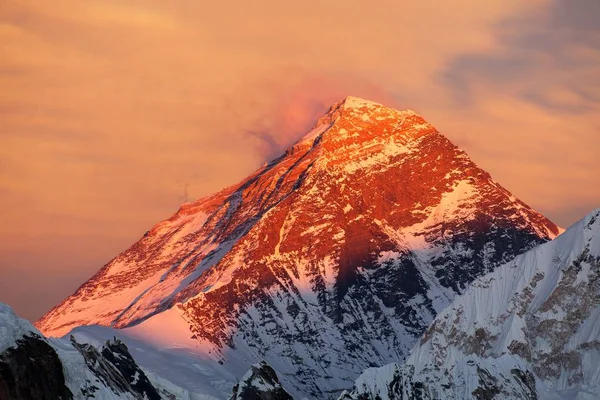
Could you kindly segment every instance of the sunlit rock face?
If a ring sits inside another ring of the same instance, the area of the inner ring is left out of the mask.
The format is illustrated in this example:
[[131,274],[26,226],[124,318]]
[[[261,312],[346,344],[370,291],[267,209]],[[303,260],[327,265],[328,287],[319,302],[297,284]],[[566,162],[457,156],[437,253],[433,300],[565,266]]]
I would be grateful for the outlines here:
[[354,389],[343,394],[340,399],[464,399],[520,399],[592,400],[600,398],[600,272],[600,208],[574,225],[553,241],[539,246],[521,255],[487,275],[474,281],[470,289],[439,314],[412,352],[404,365],[391,364],[384,367],[367,369],[357,380]]
[[[179,318],[188,338],[203,352],[240,376],[257,360],[269,361],[293,396],[334,397],[343,389],[350,387],[364,368],[402,360],[437,314],[474,280],[525,251],[556,236],[560,232],[554,224],[513,196],[419,115],[409,110],[399,111],[365,100],[350,97],[336,104],[316,123],[315,127],[277,159],[269,163],[242,182],[206,198],[183,205],[175,215],[152,228],[142,239],[118,256],[36,324],[49,335],[63,335],[78,325],[95,324],[142,330],[167,311]],[[153,335],[171,336],[170,324],[164,324],[164,332],[153,330]]]

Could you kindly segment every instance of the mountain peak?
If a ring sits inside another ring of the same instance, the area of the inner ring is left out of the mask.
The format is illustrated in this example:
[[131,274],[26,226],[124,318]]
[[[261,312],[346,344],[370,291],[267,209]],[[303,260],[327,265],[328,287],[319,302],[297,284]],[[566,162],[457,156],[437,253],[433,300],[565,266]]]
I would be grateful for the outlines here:
[[419,115],[414,110],[408,109],[398,109],[370,100],[354,96],[347,96],[346,98],[334,104],[331,108],[331,110],[335,110],[339,105],[341,109],[348,110],[359,111],[365,108],[369,110],[374,110],[378,109],[383,110],[389,110],[387,111],[403,115]]
[[400,149],[397,144],[401,141],[403,145],[426,134],[438,132],[433,126],[414,111],[408,109],[400,110],[388,107],[376,102],[352,96],[347,97],[333,104],[323,116],[319,118],[311,130],[285,151],[287,155],[310,148],[317,143],[321,144],[320,148],[325,149],[326,153],[337,152],[347,152],[347,161],[373,151],[379,152],[383,150],[381,146],[387,143],[392,143],[392,147],[386,150],[394,152]]
[[348,96],[342,101],[344,109],[355,109],[365,107],[384,107],[382,104],[372,101],[357,97],[352,96]]
[[557,238],[520,255],[486,275],[472,282],[470,290],[458,297],[436,317],[402,366],[391,364],[384,367],[367,369],[357,380],[353,392],[344,394],[340,399],[349,400],[378,397],[385,398],[414,398],[416,394],[435,393],[437,398],[465,398],[467,393],[502,393],[503,399],[561,398],[585,399],[600,392],[600,382],[596,378],[600,373],[599,363],[587,361],[597,357],[600,332],[597,328],[600,313],[598,279],[600,272],[600,209],[596,209],[573,225]]
[[[366,366],[376,363],[383,365],[405,356],[439,311],[476,278],[558,233],[557,226],[510,194],[424,119],[412,111],[400,111],[350,96],[334,105],[309,133],[280,156],[239,183],[182,208],[177,214],[155,226],[130,248],[111,261],[77,291],[36,323],[45,334],[62,335],[81,324],[97,324],[132,330],[149,337],[193,338],[189,346],[227,368],[249,367],[248,360],[263,359],[273,365],[292,395],[326,398],[330,392],[350,384]],[[288,345],[291,336],[314,350],[310,352]]]

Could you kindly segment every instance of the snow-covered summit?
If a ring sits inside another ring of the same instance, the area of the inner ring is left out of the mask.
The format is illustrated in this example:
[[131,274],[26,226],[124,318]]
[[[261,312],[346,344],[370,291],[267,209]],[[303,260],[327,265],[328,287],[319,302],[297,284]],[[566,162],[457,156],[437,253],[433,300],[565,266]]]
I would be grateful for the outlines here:
[[372,101],[352,96],[347,96],[343,101],[343,107],[346,109],[356,109],[364,107],[370,108],[373,107],[383,107],[383,105],[379,103]]
[[0,354],[8,348],[15,345],[16,341],[23,338],[23,336],[33,334],[42,335],[29,321],[19,318],[14,312],[10,306],[0,303]]
[[403,359],[439,311],[445,307],[476,278],[558,234],[558,227],[512,195],[419,115],[376,105],[369,112],[349,111],[338,104],[319,120],[314,130],[279,157],[236,185],[182,207],[175,215],[157,225],[40,320],[36,326],[49,335],[63,335],[79,325],[96,324],[136,330],[141,335],[167,342],[169,338],[222,365],[239,378],[257,360],[265,360],[279,373],[283,383],[293,396],[323,398],[351,385],[363,368]]
[[[289,153],[302,148],[308,148],[327,139],[331,140],[339,145],[341,151],[344,147],[343,143],[348,141],[357,142],[377,136],[394,138],[404,141],[417,138],[416,131],[423,133],[429,133],[438,132],[431,125],[411,109],[399,110],[371,101],[351,96],[332,104],[326,114],[319,118],[311,130],[290,147],[286,152]],[[388,126],[388,130],[376,129],[360,129],[364,127],[374,128]],[[359,135],[366,136],[361,139]]]

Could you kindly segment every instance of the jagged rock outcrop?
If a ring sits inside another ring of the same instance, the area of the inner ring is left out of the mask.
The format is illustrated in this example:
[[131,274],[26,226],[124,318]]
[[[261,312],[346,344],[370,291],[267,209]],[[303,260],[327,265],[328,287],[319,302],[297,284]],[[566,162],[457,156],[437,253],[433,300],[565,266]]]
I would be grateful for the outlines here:
[[[101,269],[98,273],[36,324],[48,335],[63,335],[78,325],[95,324],[140,330],[166,312],[179,316],[204,353],[240,377],[255,360],[265,359],[278,371],[284,384],[295,397],[332,398],[344,388],[349,388],[363,369],[403,359],[437,314],[476,279],[519,254],[558,235],[558,227],[503,188],[423,118],[410,110],[398,111],[364,100],[350,97],[334,105],[304,138],[245,180],[214,195],[183,206],[173,217],[156,225],[144,237]],[[145,337],[153,335],[149,327]]]
[[249,371],[244,375],[239,383],[235,385],[230,400],[293,400],[291,395],[287,393],[280,383],[276,373],[265,361],[252,365]]
[[73,394],[66,385],[62,364],[55,350],[40,336],[32,332],[30,334],[19,339],[15,342],[13,347],[9,347],[0,354],[0,399],[5,400],[30,400],[73,400]]
[[547,399],[568,400],[600,400],[600,272],[600,208],[577,223],[556,239],[531,250],[474,282],[469,290],[438,316],[403,366],[394,364],[368,370],[357,380],[354,390],[343,394],[342,399],[404,399],[411,398],[434,399],[517,399],[524,400]]
[[[122,342],[117,339],[107,342],[100,350],[96,349],[93,345],[85,343],[78,343],[72,335],[70,339],[72,344],[80,353],[83,357],[88,368],[97,378],[103,382],[105,386],[110,388],[117,394],[134,394],[136,398],[147,400],[162,400],[158,392],[150,382],[145,374],[135,362],[129,353],[127,348]],[[91,396],[94,391],[93,389],[87,389]]]
[[120,399],[143,400],[161,400],[162,398],[141,369],[135,362],[124,344],[117,340],[108,342],[100,351],[90,344],[77,343],[72,337],[70,341],[63,339],[48,340],[27,321],[17,317],[8,306],[0,303],[0,400],[82,400],[86,399],[107,400]]
[[116,338],[111,341],[106,342],[101,351],[102,358],[103,358],[116,367],[119,372],[128,383],[131,388],[131,391],[139,393],[142,398],[149,400],[161,400],[161,397],[146,375],[138,365],[130,354],[126,345]]

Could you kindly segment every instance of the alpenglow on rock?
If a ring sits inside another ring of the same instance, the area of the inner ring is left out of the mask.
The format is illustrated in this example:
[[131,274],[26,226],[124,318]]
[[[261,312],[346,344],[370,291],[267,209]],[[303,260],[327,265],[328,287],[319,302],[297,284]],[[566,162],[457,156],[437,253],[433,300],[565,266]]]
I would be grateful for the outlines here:
[[239,377],[256,361],[265,360],[274,368],[293,397],[334,398],[342,389],[351,388],[355,378],[366,368],[402,360],[437,314],[474,280],[525,251],[558,235],[558,227],[512,195],[420,116],[409,110],[399,111],[368,101],[350,97],[332,106],[311,131],[285,152],[243,181],[209,197],[183,205],[175,215],[153,227],[144,237],[105,266],[96,275],[36,323],[48,335],[64,335],[78,325],[97,324],[122,328],[134,326],[148,335],[171,335],[174,324],[157,321],[178,319],[196,348]]
[[409,398],[463,400],[467,399],[560,400],[600,400],[600,291],[600,208],[574,225],[556,239],[533,249],[474,282],[465,294],[456,298],[451,306],[438,315],[404,365],[391,364],[380,368],[367,369],[357,380],[354,390],[341,396],[343,400],[364,399],[400,400]]

